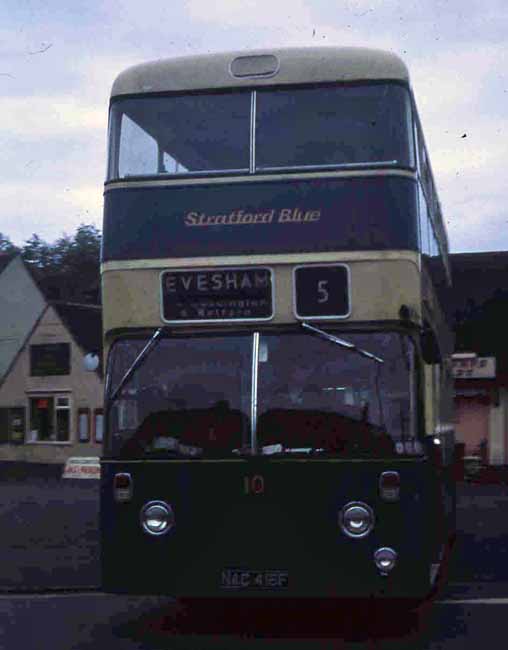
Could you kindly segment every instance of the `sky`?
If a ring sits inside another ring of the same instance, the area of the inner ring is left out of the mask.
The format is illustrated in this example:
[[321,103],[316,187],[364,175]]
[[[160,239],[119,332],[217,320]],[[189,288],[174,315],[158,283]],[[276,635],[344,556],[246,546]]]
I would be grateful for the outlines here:
[[386,49],[403,57],[409,70],[453,252],[508,250],[508,4],[507,0],[175,0],[71,0],[0,0],[0,231],[19,246],[35,232],[48,242],[73,232],[81,222],[101,226],[106,153],[107,114],[110,88],[116,75],[130,65],[161,58],[220,51],[307,45],[360,46]]

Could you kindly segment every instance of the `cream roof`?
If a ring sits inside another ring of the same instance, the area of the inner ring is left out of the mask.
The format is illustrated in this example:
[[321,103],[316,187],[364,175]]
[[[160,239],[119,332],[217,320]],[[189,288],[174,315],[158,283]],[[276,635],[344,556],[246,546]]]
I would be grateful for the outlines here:
[[[237,88],[278,84],[291,84],[321,82],[373,80],[395,80],[408,82],[408,72],[404,63],[397,55],[384,51],[364,48],[338,47],[310,47],[244,51],[174,58],[145,63],[128,68],[117,77],[112,88],[112,96],[143,93],[200,90],[224,88]],[[270,76],[236,78],[230,72],[231,63],[238,57],[252,56],[255,55],[271,55],[277,57],[279,64],[278,72]]]

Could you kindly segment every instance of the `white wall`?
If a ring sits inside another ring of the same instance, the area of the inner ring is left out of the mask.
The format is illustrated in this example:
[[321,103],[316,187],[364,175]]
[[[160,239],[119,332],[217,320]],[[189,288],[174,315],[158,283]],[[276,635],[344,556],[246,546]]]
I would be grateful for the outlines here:
[[46,303],[42,294],[24,265],[20,256],[12,260],[0,275],[0,381],[16,357],[37,320],[41,315]]
[[[99,456],[101,446],[93,441],[93,435],[90,442],[80,443],[78,433],[78,412],[80,407],[90,409],[92,415],[95,410],[103,407],[103,384],[96,372],[86,372],[83,366],[84,353],[74,341],[53,307],[49,306],[22,350],[0,389],[0,407],[24,407],[26,416],[26,431],[29,431],[30,414],[29,410],[30,398],[39,393],[48,394],[64,394],[69,396],[71,401],[71,417],[70,438],[68,442],[27,442],[23,445],[7,444],[0,444],[0,460],[12,460],[51,463],[61,463],[71,456]],[[71,371],[70,375],[34,377],[30,376],[30,345],[48,343],[69,343],[71,347]]]

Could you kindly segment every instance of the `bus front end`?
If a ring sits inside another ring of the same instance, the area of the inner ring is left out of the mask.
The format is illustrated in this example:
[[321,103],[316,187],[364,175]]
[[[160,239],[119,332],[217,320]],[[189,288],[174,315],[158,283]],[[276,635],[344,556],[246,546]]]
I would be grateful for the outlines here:
[[[403,65],[392,56],[339,49],[277,52],[280,65],[271,75],[234,78],[236,58],[223,55],[154,64],[121,75],[114,86],[110,118],[110,155],[105,200],[102,278],[107,359],[104,452],[102,460],[101,515],[103,586],[106,591],[233,601],[371,599],[417,603],[428,596],[436,584],[453,529],[454,507],[447,359],[451,349],[429,262],[445,269],[446,242],[438,219],[422,209],[427,202],[414,104]],[[336,79],[339,63],[345,74]]]

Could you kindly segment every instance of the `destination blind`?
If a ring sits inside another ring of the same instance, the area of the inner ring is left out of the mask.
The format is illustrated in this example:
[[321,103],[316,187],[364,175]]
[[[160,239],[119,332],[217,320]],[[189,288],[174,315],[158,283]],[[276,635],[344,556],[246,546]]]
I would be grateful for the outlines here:
[[238,321],[267,320],[273,317],[273,290],[272,271],[267,268],[231,268],[197,271],[164,271],[161,276],[162,300],[162,312],[163,320],[170,323],[185,322],[204,322],[229,320]]

